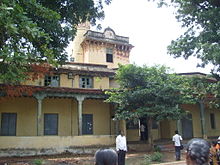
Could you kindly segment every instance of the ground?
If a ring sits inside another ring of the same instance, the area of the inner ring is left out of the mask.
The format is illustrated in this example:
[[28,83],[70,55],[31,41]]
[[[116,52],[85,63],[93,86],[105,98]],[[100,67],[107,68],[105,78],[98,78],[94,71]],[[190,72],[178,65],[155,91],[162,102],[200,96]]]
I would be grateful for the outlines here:
[[[63,154],[61,155],[45,156],[25,157],[19,157],[1,158],[0,161],[0,165],[42,165],[40,164],[47,165],[90,165],[94,164],[94,159],[93,155],[77,155],[67,154]],[[131,152],[133,153],[128,153],[126,157],[126,165],[143,165],[144,159],[144,155],[150,153],[142,152]],[[164,156],[163,161],[163,162],[167,162],[166,165],[170,164],[168,162],[172,162],[175,160],[173,152],[162,152]],[[184,160],[184,155],[182,159],[183,160]],[[182,164],[185,164],[183,162],[183,161],[182,161]],[[179,163],[177,164],[181,164],[181,163]]]

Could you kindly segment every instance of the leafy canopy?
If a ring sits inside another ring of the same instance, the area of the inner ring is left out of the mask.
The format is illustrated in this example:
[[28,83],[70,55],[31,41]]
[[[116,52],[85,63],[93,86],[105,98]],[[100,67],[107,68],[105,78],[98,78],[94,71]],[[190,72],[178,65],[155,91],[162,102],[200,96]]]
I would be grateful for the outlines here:
[[70,40],[74,37],[76,31],[76,27],[78,24],[87,20],[94,24],[96,23],[96,18],[101,19],[104,17],[103,6],[104,2],[109,4],[112,0],[104,0],[106,1],[98,0],[95,4],[93,0],[21,0],[17,1],[11,0],[1,0],[0,3],[0,81],[8,83],[18,83],[25,80],[28,75],[24,74],[32,69],[30,64],[39,64],[43,63],[56,64],[61,64],[67,60],[67,54],[64,49],[68,46]]
[[130,64],[128,65],[120,66],[116,74],[116,78],[120,85],[120,89],[115,89],[112,91],[108,91],[107,93],[110,97],[106,100],[115,104],[117,108],[116,113],[116,118],[121,119],[137,119],[141,117],[148,116],[148,117],[156,120],[173,119],[178,119],[182,117],[185,113],[178,105],[184,102],[184,98],[180,94],[182,89],[182,85],[184,81],[184,77],[173,74],[168,73],[169,69],[163,66],[158,66],[150,67],[144,66],[142,67]]
[[187,30],[181,36],[171,43],[168,47],[168,53],[176,58],[179,57],[183,57],[186,59],[191,56],[195,56],[203,62],[197,65],[203,67],[209,63],[213,64],[214,66],[211,72],[215,74],[219,75],[220,69],[220,9],[220,0],[153,0],[159,2],[160,5],[168,4],[174,6],[176,9],[176,18],[182,25]]

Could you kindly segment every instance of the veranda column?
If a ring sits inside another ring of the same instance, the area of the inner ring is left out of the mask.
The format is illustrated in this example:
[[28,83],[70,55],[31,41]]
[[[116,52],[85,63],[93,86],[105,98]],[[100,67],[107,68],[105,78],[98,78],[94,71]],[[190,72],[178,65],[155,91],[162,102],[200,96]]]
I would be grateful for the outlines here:
[[42,108],[42,102],[45,97],[45,95],[37,95],[35,96],[37,100],[37,136],[42,136],[43,134],[43,123]]
[[177,129],[180,135],[183,135],[182,129],[182,125],[181,120],[177,120]]
[[78,135],[82,135],[82,105],[85,98],[86,97],[80,96],[76,97],[76,98],[78,102]]
[[199,101],[200,111],[201,126],[201,130],[203,138],[206,139],[207,139],[206,123],[205,120],[205,110],[204,103],[201,101]]

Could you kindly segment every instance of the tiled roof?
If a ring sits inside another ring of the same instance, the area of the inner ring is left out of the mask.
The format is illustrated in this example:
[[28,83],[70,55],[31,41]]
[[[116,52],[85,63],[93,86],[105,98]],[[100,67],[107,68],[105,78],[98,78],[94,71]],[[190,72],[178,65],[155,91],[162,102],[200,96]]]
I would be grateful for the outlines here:
[[74,94],[89,94],[104,95],[104,91],[100,89],[91,89],[79,88],[75,88],[59,87],[55,87],[41,86],[25,85],[14,85],[0,84],[0,88],[1,90],[0,92],[4,92],[2,91],[7,88],[12,88],[14,90],[22,88],[35,91],[33,92],[35,93],[40,92],[57,93]]

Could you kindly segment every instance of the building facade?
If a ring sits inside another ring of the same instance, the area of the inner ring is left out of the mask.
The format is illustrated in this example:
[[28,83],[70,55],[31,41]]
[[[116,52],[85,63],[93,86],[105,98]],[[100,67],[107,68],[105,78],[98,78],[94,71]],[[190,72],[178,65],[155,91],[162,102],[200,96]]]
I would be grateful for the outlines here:
[[[119,129],[123,129],[126,133],[128,142],[140,141],[140,124],[144,124],[147,129],[146,119],[142,118],[137,124],[129,121],[114,121],[114,107],[104,101],[106,99],[105,90],[119,87],[114,78],[115,72],[119,64],[128,64],[130,52],[133,47],[129,42],[129,38],[117,35],[111,28],[106,28],[103,33],[90,30],[89,24],[85,23],[80,25],[73,43],[73,52],[71,58],[72,62],[67,63],[61,67],[57,68],[47,75],[34,81],[29,80],[20,85],[11,87],[11,89],[16,90],[23,88],[32,92],[31,94],[24,93],[17,97],[11,97],[6,94],[3,89],[8,88],[8,84],[0,84],[0,94],[1,98],[0,103],[0,156],[53,154],[65,152],[82,153],[93,152],[92,147],[109,146],[114,146],[115,141],[115,137]],[[152,128],[153,140],[164,139],[170,139],[176,129],[179,129],[184,138],[187,139],[194,137],[202,137],[205,129],[208,136],[218,136],[220,133],[220,112],[206,107],[204,113],[201,112],[199,105],[180,105],[186,110],[190,112],[188,117],[179,121],[163,121],[159,123],[154,122]],[[148,139],[147,130],[145,130],[145,142]]]

